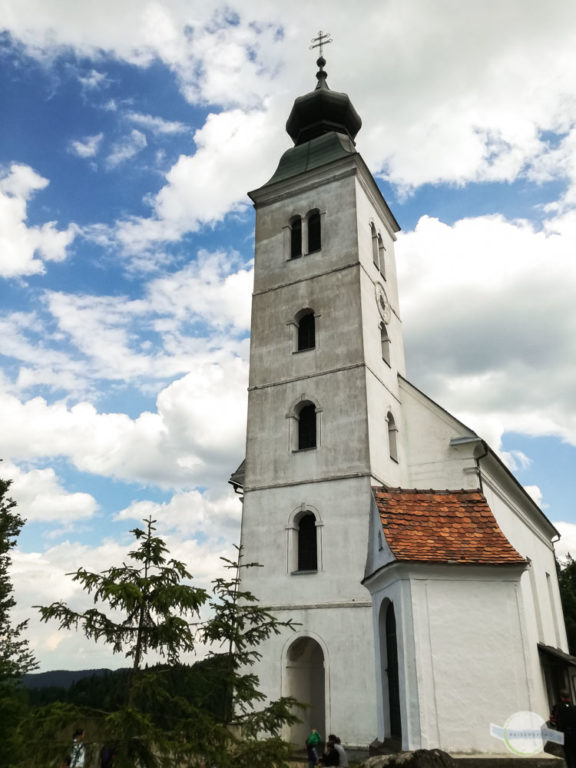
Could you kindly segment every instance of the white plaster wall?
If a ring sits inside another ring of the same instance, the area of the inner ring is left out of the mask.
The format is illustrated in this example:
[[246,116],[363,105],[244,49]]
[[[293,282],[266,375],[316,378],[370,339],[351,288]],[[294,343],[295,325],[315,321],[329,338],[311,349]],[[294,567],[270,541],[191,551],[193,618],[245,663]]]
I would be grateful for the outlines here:
[[[356,215],[360,260],[369,279],[373,282],[381,282],[385,290],[394,312],[400,318],[398,289],[394,245],[395,237],[390,228],[390,223],[383,213],[380,201],[372,194],[368,194],[373,190],[369,180],[364,173],[360,173],[356,181]],[[381,236],[386,252],[386,264],[385,277],[374,264],[372,252],[372,240],[370,222],[373,222],[377,231]],[[403,357],[401,365],[397,365],[402,373],[403,367]]]
[[380,631],[380,614],[388,602],[393,603],[396,622],[402,739],[402,749],[407,750],[421,748],[420,729],[420,695],[415,654],[410,580],[405,572],[394,567],[384,570],[371,584],[373,599],[373,629],[375,640],[375,657],[377,700],[378,739],[382,741],[390,735],[389,703],[387,683],[385,639]]
[[379,512],[374,497],[372,497],[371,504],[369,531],[369,540],[365,571],[365,577],[370,576],[380,569],[392,562],[395,558],[390,549],[383,531]]
[[400,392],[404,415],[404,448],[407,454],[408,471],[409,475],[408,486],[416,488],[459,489],[478,489],[479,483],[475,468],[476,464],[469,446],[463,450],[450,446],[450,440],[457,437],[474,436],[474,433],[421,394],[406,381],[400,380]]
[[[378,309],[376,297],[376,285],[387,287],[382,279],[372,279],[367,270],[362,269],[361,274],[363,331],[363,345],[366,364],[373,372],[387,387],[395,392],[398,390],[397,373],[404,375],[404,354],[401,322],[396,312],[392,310],[387,327],[388,335],[390,339],[390,366],[382,359],[382,352],[380,326],[382,319]],[[388,289],[386,291],[387,299],[391,302]]]
[[[522,581],[524,598],[532,629],[538,641],[567,651],[566,638],[557,582],[553,547],[537,517],[529,507],[530,503],[522,498],[509,482],[496,483],[494,478],[486,475],[483,471],[483,490],[488,502],[503,533],[520,554],[531,561],[532,578],[527,571]],[[550,600],[550,592],[546,574],[550,575],[550,583],[552,590],[552,600]],[[536,621],[538,613],[541,621]]]
[[522,607],[517,574],[507,576],[504,569],[482,574],[459,568],[450,577],[412,578],[415,653],[419,686],[421,744],[423,748],[439,747],[447,751],[462,752],[505,752],[505,744],[490,735],[490,723],[501,725],[515,712],[531,709],[529,678],[523,643]]
[[[247,443],[246,488],[332,478],[341,475],[364,473],[369,471],[366,400],[364,371],[361,366],[249,392]],[[297,428],[297,420],[290,416],[294,405],[303,400],[313,400],[322,411],[318,416],[318,448],[300,451],[296,450],[296,443],[291,436]]]
[[[272,700],[289,693],[285,672],[286,656],[290,644],[300,636],[313,637],[324,650],[326,710],[326,733],[321,734],[325,738],[328,733],[337,733],[346,746],[367,747],[374,738],[377,730],[376,722],[374,661],[371,609],[369,605],[365,607],[293,609],[275,612],[280,620],[289,615],[298,625],[294,632],[287,630],[269,640],[260,649],[266,662],[257,668],[262,691]],[[305,711],[300,717],[307,718]]]
[[[306,279],[324,271],[327,260],[332,268],[339,268],[358,260],[357,247],[354,173],[356,168],[356,160],[353,157],[307,174],[305,179],[297,177],[283,184],[275,185],[273,190],[265,188],[257,192],[256,216],[255,267],[254,292],[258,293],[278,286],[293,279]],[[293,215],[305,216],[309,211],[318,208],[322,216],[322,238],[321,259],[315,254],[291,260],[285,243],[286,229]]]
[[484,493],[499,525],[504,534],[519,553],[531,562],[521,579],[520,590],[525,619],[525,652],[531,672],[530,679],[531,709],[547,718],[549,704],[537,646],[539,642],[568,651],[567,641],[556,573],[553,548],[546,534],[545,527],[530,505],[507,478],[501,478],[499,483],[495,483],[495,478],[483,472],[483,487]]
[[[370,595],[361,583],[368,546],[371,501],[372,497],[369,477],[305,484],[248,492],[245,497],[242,524],[242,539],[246,561],[258,561],[263,567],[247,570],[243,575],[242,586],[257,595],[262,605],[271,606],[280,619],[291,618],[300,624],[295,633],[287,631],[261,645],[262,661],[256,668],[265,694],[272,699],[286,694],[286,683],[283,679],[287,647],[297,635],[307,635],[317,640],[325,650],[326,678],[326,713],[327,731],[338,733],[346,744],[366,747],[376,735],[374,660]],[[287,528],[295,511],[302,508],[313,510],[319,522],[319,572],[312,574],[292,574],[288,557],[291,532]]]
[[[405,448],[405,424],[404,415],[401,404],[393,394],[383,386],[381,382],[372,375],[371,371],[367,370],[366,375],[366,392],[368,413],[370,414],[368,426],[369,434],[370,465],[375,484],[393,487],[399,487],[408,483],[408,458]],[[389,411],[393,414],[397,431],[398,460],[391,459],[390,453],[387,415]]]
[[[364,573],[369,534],[371,495],[369,478],[354,479],[313,483],[249,492],[245,496],[242,524],[242,544],[246,561],[255,561],[261,563],[262,568],[248,569],[243,576],[243,585],[252,590],[264,605],[306,605],[327,602],[365,602],[370,600],[368,591],[361,583]],[[307,508],[314,512],[320,524],[319,541],[321,545],[319,573],[292,575],[288,559],[289,545],[288,540],[292,533],[288,528],[294,511]]]
[[[327,272],[331,265],[323,252],[305,257],[310,261],[322,261],[323,274],[314,278],[287,283],[276,290],[272,290],[254,296],[252,310],[250,386],[261,386],[267,383],[285,381],[363,362],[363,350],[361,342],[361,310],[358,269],[354,267]],[[301,310],[308,308],[314,310],[316,330],[315,349],[297,352],[295,317]],[[302,259],[291,261],[288,278],[295,278]]]
[[378,619],[381,605],[390,599],[394,605],[397,625],[402,726],[402,745],[404,749],[439,748],[452,752],[506,753],[505,744],[490,736],[490,723],[502,725],[513,713],[533,708],[529,680],[532,673],[523,644],[524,628],[522,602],[519,585],[521,569],[450,566],[394,563],[369,580],[374,603],[373,619],[376,647],[379,739],[388,734],[386,686],[382,689],[380,681],[385,678],[380,662]]

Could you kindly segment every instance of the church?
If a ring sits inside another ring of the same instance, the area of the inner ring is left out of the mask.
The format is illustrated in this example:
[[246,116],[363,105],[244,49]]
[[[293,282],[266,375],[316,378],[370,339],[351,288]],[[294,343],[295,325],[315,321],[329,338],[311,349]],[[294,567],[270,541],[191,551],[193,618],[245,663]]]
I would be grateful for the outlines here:
[[249,193],[256,210],[254,286],[252,311],[246,459],[229,480],[243,497],[241,543],[245,559],[262,565],[243,574],[243,585],[280,619],[292,619],[297,625],[261,645],[262,660],[255,669],[266,697],[292,696],[307,705],[300,722],[284,735],[301,749],[311,728],[338,734],[347,748],[365,750],[375,739],[394,742],[400,749],[439,748],[455,753],[499,753],[507,747],[490,733],[491,724],[504,725],[513,714],[529,710],[546,719],[559,688],[571,684],[572,657],[568,655],[553,549],[558,532],[484,439],[416,388],[406,377],[394,246],[399,226],[355,145],[362,121],[347,95],[328,88],[325,58],[319,55],[316,89],[296,99],[285,128],[295,145],[285,152],[269,182]]

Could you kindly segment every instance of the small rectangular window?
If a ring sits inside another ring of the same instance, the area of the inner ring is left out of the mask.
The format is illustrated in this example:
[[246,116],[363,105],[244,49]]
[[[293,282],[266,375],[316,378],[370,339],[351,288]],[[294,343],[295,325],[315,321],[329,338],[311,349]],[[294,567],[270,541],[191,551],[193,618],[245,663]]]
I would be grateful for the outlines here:
[[317,540],[316,521],[313,513],[306,513],[300,520],[298,528],[298,571],[316,571],[318,566],[317,563]]
[[302,407],[298,415],[298,449],[316,448],[316,410],[315,405],[312,404]]
[[315,345],[315,319],[314,314],[311,312],[303,316],[302,316],[298,324],[298,351],[314,349]]
[[312,253],[321,249],[321,220],[320,213],[314,212],[308,217],[308,253]]
[[292,259],[298,258],[302,256],[302,222],[299,216],[291,222],[290,232],[291,230],[291,246],[290,255]]

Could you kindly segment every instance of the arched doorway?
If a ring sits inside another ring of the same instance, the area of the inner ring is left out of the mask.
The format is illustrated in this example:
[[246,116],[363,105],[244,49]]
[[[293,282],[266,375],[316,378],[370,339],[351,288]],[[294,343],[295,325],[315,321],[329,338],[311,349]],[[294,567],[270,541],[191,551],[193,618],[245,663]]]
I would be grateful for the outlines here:
[[388,709],[388,717],[384,716],[385,725],[388,719],[389,730],[385,735],[401,739],[401,724],[398,655],[395,612],[393,604],[387,600],[381,604],[379,618],[380,654],[382,681],[382,699],[384,710]]
[[316,728],[325,739],[325,680],[324,655],[320,644],[315,640],[309,637],[299,637],[291,644],[287,652],[286,669],[287,695],[293,697],[301,703],[307,705],[305,710],[298,710],[297,715],[303,722],[294,724],[291,728],[289,740],[299,748],[303,748],[312,727]]

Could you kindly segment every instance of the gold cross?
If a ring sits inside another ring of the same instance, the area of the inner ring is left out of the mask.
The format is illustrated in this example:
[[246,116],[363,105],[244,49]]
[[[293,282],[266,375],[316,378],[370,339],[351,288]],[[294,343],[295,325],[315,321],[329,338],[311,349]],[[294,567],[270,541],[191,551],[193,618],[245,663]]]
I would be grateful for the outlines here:
[[319,30],[318,36],[310,41],[313,43],[309,48],[310,49],[319,48],[320,57],[322,57],[323,50],[323,46],[333,42],[332,38],[330,37],[330,33],[325,33]]

